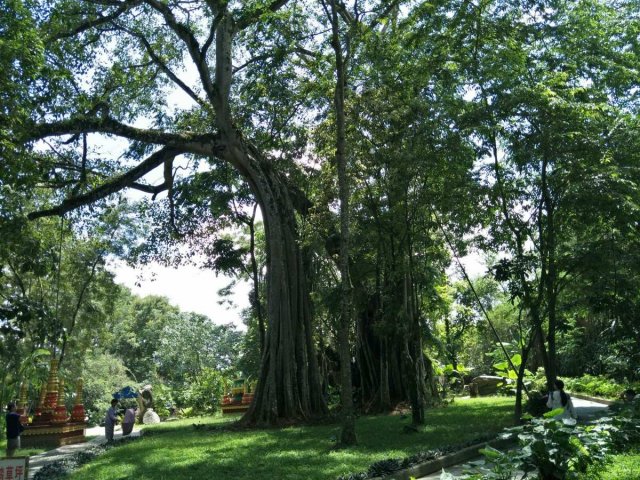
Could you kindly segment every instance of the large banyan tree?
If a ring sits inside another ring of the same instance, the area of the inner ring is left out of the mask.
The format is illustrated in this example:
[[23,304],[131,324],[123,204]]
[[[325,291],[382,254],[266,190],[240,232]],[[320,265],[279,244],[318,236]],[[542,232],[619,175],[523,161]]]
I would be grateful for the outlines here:
[[[18,66],[14,74],[26,87],[13,93],[21,96],[22,121],[3,126],[22,148],[20,161],[13,164],[19,170],[35,172],[40,186],[55,187],[59,203],[38,206],[29,218],[60,215],[82,207],[111,201],[115,193],[131,188],[153,195],[166,194],[171,203],[178,162],[196,161],[231,164],[248,185],[261,209],[267,242],[267,333],[255,402],[244,418],[247,423],[270,423],[311,417],[325,412],[312,340],[308,291],[296,230],[296,190],[268,151],[247,139],[240,126],[247,116],[233,99],[232,80],[246,66],[265,58],[251,58],[237,37],[259,39],[261,24],[279,15],[288,1],[165,0],[35,0],[27,9],[18,1],[12,3],[19,20],[13,28],[30,32],[31,49],[40,64],[27,79]],[[158,182],[149,181],[156,169],[162,173]]]

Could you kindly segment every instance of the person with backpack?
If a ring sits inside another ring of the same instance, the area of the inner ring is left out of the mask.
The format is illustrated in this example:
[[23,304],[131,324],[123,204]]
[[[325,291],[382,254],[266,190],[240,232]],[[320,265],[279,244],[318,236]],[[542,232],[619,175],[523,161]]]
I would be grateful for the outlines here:
[[565,410],[560,414],[553,417],[558,420],[566,420],[571,419],[575,420],[577,417],[571,398],[564,390],[564,383],[560,380],[556,379],[554,383],[555,390],[549,393],[547,403],[547,407],[553,410],[561,408]]

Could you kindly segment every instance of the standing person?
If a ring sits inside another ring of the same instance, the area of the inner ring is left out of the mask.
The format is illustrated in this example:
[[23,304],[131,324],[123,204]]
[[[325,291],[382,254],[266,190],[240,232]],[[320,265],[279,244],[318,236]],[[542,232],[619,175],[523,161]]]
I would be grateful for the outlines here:
[[7,440],[6,453],[6,457],[13,457],[16,450],[20,448],[20,435],[24,428],[20,421],[20,415],[16,411],[16,404],[12,402],[7,405],[6,424],[6,436]]
[[135,423],[135,408],[128,408],[125,412],[124,418],[122,424],[122,428],[123,436],[129,435],[131,432]]
[[554,383],[555,389],[554,391],[550,392],[547,402],[547,406],[552,410],[562,408],[565,410],[560,414],[553,417],[560,420],[576,419],[577,417],[571,398],[564,390],[564,383],[560,380],[556,379]]
[[115,399],[111,399],[111,407],[107,410],[105,418],[105,434],[107,442],[109,443],[113,442],[114,438],[114,429],[117,422],[116,406],[119,400]]

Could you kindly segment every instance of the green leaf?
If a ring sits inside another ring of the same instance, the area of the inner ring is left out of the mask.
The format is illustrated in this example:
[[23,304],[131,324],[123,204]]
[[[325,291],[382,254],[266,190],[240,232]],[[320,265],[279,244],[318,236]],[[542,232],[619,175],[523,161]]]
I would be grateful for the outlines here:
[[488,446],[487,447],[479,450],[480,453],[486,457],[491,460],[494,460],[500,458],[503,454],[502,452],[492,447]]
[[509,365],[507,361],[502,361],[504,362],[500,362],[493,365],[494,369],[501,371],[506,370],[509,368]]
[[563,413],[565,409],[563,408],[558,408],[556,409],[555,409],[545,413],[543,416],[545,418],[552,418]]

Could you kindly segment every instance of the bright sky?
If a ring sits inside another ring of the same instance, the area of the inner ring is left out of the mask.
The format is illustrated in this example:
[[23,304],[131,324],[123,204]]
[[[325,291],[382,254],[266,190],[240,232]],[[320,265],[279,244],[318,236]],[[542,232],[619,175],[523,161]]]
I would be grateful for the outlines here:
[[223,306],[219,302],[224,301],[218,294],[218,290],[228,285],[232,279],[221,275],[216,276],[214,272],[207,270],[201,270],[192,266],[184,266],[176,269],[155,264],[139,268],[132,268],[118,261],[110,261],[109,268],[115,275],[115,281],[130,288],[133,293],[139,296],[156,295],[168,297],[170,302],[186,312],[194,312],[206,315],[218,324],[233,322],[241,329],[245,329],[240,318],[240,311],[249,305],[248,296],[250,288],[249,284],[245,282],[240,282],[234,287],[231,299],[234,305],[230,307],[226,302]]

